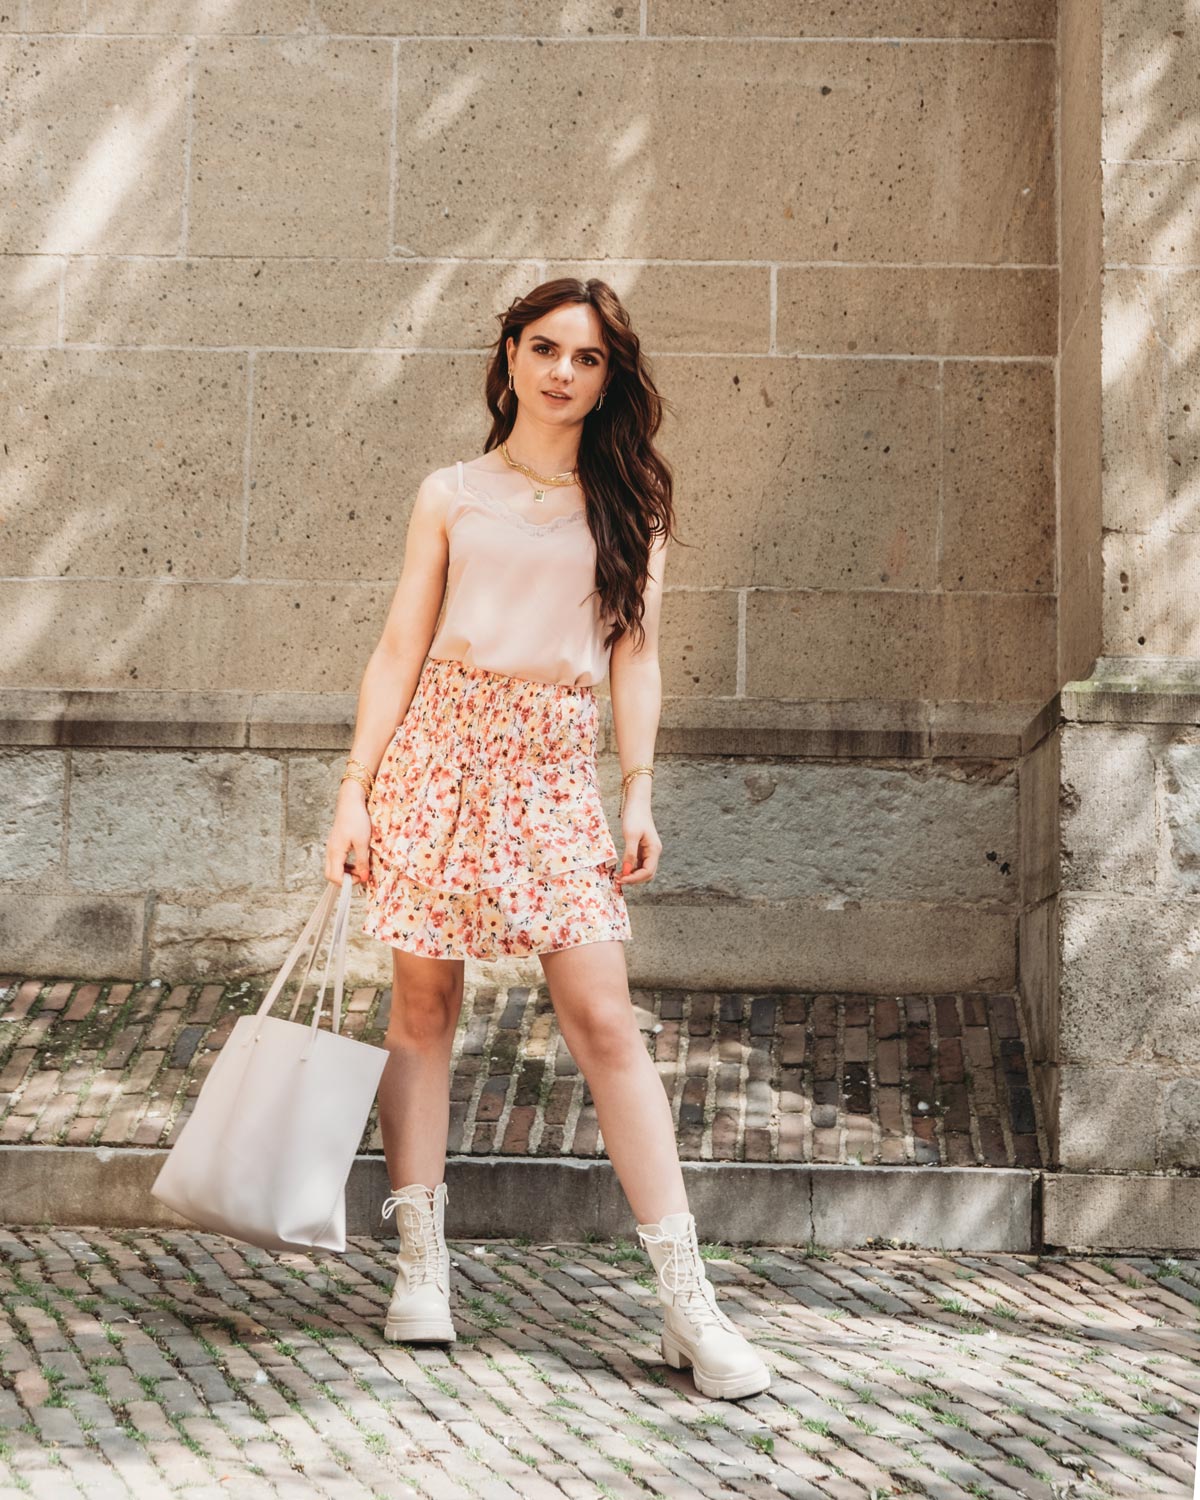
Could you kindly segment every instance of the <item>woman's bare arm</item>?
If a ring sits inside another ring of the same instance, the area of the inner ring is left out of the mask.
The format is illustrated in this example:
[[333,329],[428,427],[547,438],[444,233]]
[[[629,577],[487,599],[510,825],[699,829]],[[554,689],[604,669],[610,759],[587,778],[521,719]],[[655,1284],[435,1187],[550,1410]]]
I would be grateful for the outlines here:
[[[420,483],[408,524],[402,570],[379,641],[366,664],[359,692],[354,733],[348,756],[363,763],[374,775],[396,728],[406,713],[432,641],[445,592],[449,547],[444,524],[449,493],[444,481],[433,472]],[[355,879],[366,882],[369,832],[365,790],[359,781],[344,780],[339,787],[333,827],[327,845],[325,876],[337,884],[352,850]]]
[[[661,712],[661,674],[658,651],[666,545],[666,539],[658,536],[651,546],[648,577],[644,592],[644,641],[637,647],[628,631],[614,644],[610,660],[610,692],[614,727],[622,775],[637,765],[652,764]],[[629,782],[621,822],[625,848],[619,879],[624,883],[640,883],[654,878],[661,847],[651,814],[651,776],[638,775]]]

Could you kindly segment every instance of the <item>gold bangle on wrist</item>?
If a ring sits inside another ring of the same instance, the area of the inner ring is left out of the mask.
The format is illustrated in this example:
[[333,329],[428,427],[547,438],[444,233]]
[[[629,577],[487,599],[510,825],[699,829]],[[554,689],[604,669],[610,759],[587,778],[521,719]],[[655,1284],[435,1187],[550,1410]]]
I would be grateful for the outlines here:
[[342,775],[341,779],[342,783],[348,779],[358,781],[363,787],[365,792],[369,797],[374,781],[374,776],[365,764],[353,758],[347,758],[347,770]]
[[618,812],[618,816],[623,812],[628,786],[634,777],[639,774],[646,774],[653,777],[654,769],[652,765],[647,764],[633,767],[622,777],[620,802]]

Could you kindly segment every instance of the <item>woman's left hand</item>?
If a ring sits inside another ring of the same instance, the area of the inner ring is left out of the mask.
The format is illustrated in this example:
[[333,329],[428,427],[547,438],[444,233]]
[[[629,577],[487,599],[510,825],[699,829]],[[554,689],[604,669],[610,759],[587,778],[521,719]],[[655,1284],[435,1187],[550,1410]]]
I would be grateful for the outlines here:
[[649,811],[635,806],[626,810],[621,823],[625,852],[621,867],[616,876],[618,890],[625,884],[649,882],[656,873],[662,844]]

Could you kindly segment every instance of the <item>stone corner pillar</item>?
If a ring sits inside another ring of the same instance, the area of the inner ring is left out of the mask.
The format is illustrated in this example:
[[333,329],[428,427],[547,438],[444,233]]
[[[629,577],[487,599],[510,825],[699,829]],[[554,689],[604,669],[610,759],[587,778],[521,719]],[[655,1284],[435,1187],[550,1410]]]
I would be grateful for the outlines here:
[[1058,961],[1058,1073],[1055,1166],[1090,1171],[1200,1169],[1200,662],[1105,657],[1087,680],[1067,684],[1060,696],[1056,944]]

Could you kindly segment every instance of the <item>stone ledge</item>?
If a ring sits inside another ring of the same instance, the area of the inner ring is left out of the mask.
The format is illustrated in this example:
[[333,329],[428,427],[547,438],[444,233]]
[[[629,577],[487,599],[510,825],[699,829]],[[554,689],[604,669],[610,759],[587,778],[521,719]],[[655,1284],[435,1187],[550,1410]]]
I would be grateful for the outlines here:
[[[701,1233],[731,1244],[822,1245],[838,1249],[885,1237],[922,1248],[1027,1254],[1033,1247],[1033,1172],[1020,1169],[965,1167],[794,1165],[684,1162],[681,1168]],[[634,1221],[610,1162],[452,1156],[447,1159],[446,1235],[454,1240],[527,1234],[535,1222],[540,1237],[568,1242],[632,1234]],[[108,1227],[190,1227],[151,1195],[150,1188],[168,1153],[161,1149],[49,1146],[0,1146],[0,1194],[7,1224],[94,1225]],[[378,1214],[389,1189],[386,1162],[378,1155],[357,1156],[346,1188],[347,1234],[379,1236],[395,1232]]]
[[1200,1251],[1200,1175],[1153,1175],[1047,1172],[1043,1176],[1043,1239],[1047,1247],[1068,1252],[1078,1246],[1107,1251]]
[[1200,725],[1200,659],[1168,657],[1099,657],[1089,678],[1066,683],[1060,693],[1063,716],[1068,722],[1121,724],[1150,723]]
[[[1057,714],[1057,704],[868,700],[795,701],[749,698],[664,698],[657,747],[660,754],[702,757],[861,759],[1017,759],[1044,733],[1046,716]],[[352,736],[357,694],[186,692],[129,689],[88,691],[0,688],[0,745],[12,748],[97,748],[250,749],[285,751],[345,751]],[[599,694],[602,751],[616,752],[610,698]]]
[[[816,1244],[836,1248],[888,1238],[925,1248],[991,1252],[1195,1251],[1200,1248],[1200,1176],[1109,1175],[979,1167],[865,1166],[685,1162],[682,1170],[701,1230],[730,1243]],[[450,1155],[447,1161],[447,1232],[452,1239],[527,1234],[533,1213],[545,1238],[566,1240],[631,1233],[632,1219],[609,1162]],[[0,1195],[7,1223],[151,1227],[186,1224],[149,1193],[168,1152],[160,1148],[0,1146]],[[386,1162],[377,1154],[358,1155],[347,1185],[347,1225],[349,1234],[380,1234],[379,1206],[388,1191]],[[1034,1208],[1035,1188],[1042,1193],[1042,1226],[1039,1234]]]

